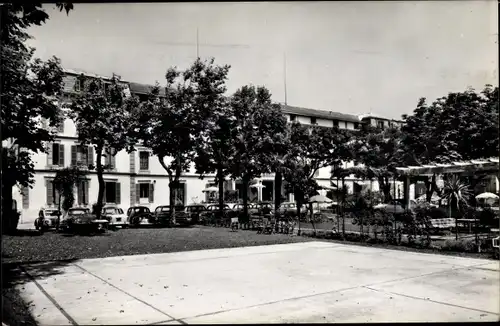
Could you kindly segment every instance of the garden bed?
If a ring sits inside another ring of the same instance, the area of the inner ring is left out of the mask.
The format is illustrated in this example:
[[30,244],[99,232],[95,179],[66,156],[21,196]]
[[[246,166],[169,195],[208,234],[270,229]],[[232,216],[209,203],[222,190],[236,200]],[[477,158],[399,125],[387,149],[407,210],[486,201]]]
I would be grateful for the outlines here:
[[436,254],[487,259],[498,259],[498,255],[496,255],[493,249],[477,253],[477,249],[474,245],[474,239],[460,239],[457,241],[453,239],[445,240],[431,240],[431,244],[427,246],[422,240],[418,240],[411,244],[406,241],[402,241],[399,245],[386,242],[381,238],[375,239],[366,235],[361,236],[359,233],[346,232],[345,239],[342,239],[342,234],[329,231],[317,230],[316,235],[311,231],[302,231],[301,236],[308,238],[312,238],[330,242],[346,244],[381,248],[395,250],[409,251],[414,252]]

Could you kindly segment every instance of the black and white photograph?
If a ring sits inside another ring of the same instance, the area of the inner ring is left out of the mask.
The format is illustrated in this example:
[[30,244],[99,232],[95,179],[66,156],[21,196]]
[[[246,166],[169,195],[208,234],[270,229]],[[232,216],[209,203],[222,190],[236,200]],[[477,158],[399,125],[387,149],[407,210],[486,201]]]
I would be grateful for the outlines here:
[[0,3],[1,43],[0,78],[1,136],[2,326],[338,323],[500,322],[500,194],[498,1],[489,0],[407,1],[92,2]]

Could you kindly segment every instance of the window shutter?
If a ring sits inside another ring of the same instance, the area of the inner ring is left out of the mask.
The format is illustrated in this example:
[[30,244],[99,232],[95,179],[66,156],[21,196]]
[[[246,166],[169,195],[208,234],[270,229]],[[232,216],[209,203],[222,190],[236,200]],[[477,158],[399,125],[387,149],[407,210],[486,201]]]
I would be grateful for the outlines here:
[[151,183],[149,185],[149,203],[153,203],[154,201],[154,185],[155,184]]
[[63,144],[59,144],[59,166],[64,167],[65,163],[64,156],[65,152],[64,150],[64,146]]
[[52,153],[53,149],[53,143],[49,143],[48,147],[47,156],[47,165],[49,168],[52,164],[53,157]]
[[110,166],[112,170],[116,168],[116,158],[117,157],[113,156],[110,155],[111,162],[110,165],[112,166]]
[[46,183],[46,193],[47,205],[52,205],[53,203],[53,185],[51,180],[47,180]]
[[78,199],[77,201],[80,206],[82,204],[83,196],[83,190],[84,184],[83,186],[83,181],[79,181],[77,185],[77,195]]
[[59,191],[58,189],[54,189],[54,196],[55,194],[54,203],[55,205],[59,205]]
[[88,146],[87,149],[87,165],[94,165],[94,153],[93,148],[92,146]]
[[71,164],[72,166],[76,166],[77,164],[77,146],[73,145],[71,147]]
[[136,203],[139,203],[140,201],[140,184],[137,183],[136,186]]
[[23,187],[22,190],[22,207],[25,209],[29,208],[29,187]]
[[83,203],[84,205],[88,205],[89,203],[89,183],[91,183],[87,180],[85,181],[84,182],[84,194]]
[[121,202],[121,183],[118,182],[115,184],[116,196],[115,198],[116,204],[120,204]]

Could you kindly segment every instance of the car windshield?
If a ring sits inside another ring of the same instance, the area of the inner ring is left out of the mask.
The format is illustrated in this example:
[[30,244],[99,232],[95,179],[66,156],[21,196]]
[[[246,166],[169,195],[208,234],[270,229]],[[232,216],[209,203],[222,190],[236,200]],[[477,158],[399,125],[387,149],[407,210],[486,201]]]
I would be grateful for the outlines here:
[[203,206],[189,206],[191,207],[187,207],[187,211],[192,212],[196,212],[201,211],[203,210]]
[[157,207],[155,211],[158,212],[166,212],[170,211],[170,207],[168,206],[160,206],[162,207]]
[[87,209],[73,209],[68,212],[69,215],[83,215],[89,213],[89,210]]
[[60,215],[60,212],[56,210],[52,211],[46,211],[46,215],[49,216],[56,216]]
[[123,210],[120,208],[105,208],[104,213],[107,214],[123,214]]

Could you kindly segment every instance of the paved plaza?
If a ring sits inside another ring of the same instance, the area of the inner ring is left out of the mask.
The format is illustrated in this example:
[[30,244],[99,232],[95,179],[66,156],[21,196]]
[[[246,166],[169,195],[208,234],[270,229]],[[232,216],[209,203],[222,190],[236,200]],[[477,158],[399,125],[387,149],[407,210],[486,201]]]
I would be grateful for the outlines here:
[[86,259],[63,263],[48,263],[20,266],[19,273],[25,275],[18,285],[22,296],[32,306],[34,318],[42,325],[155,324],[228,323],[381,322],[405,322],[498,321],[500,312],[499,291],[499,262],[485,260],[408,252],[322,242],[307,242],[290,244],[117,257],[101,259]]

